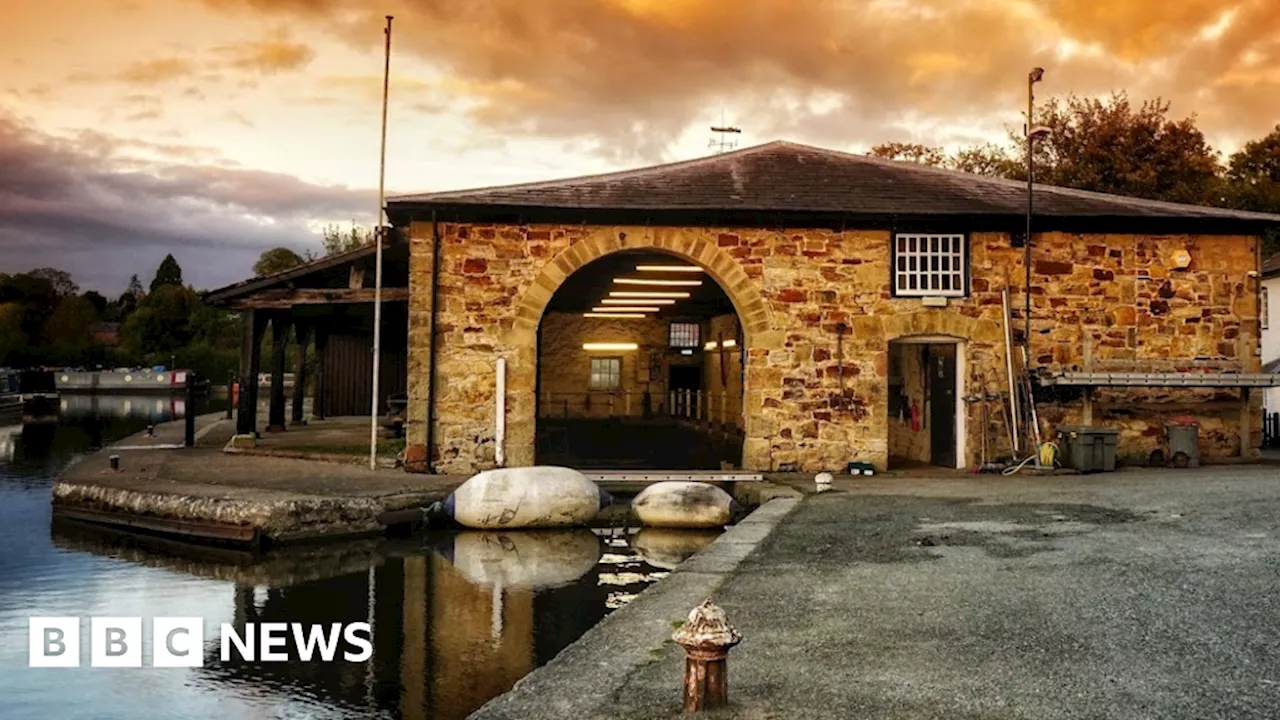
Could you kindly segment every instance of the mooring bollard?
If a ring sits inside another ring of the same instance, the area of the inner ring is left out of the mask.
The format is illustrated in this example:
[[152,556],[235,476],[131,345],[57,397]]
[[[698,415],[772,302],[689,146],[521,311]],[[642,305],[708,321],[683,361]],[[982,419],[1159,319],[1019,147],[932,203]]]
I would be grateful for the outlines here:
[[154,425],[148,425],[146,429],[146,433],[148,437],[154,437]]
[[741,641],[741,634],[728,623],[723,609],[707,600],[690,612],[688,620],[673,635],[672,640],[685,649],[686,655],[684,682],[684,712],[696,712],[724,707],[728,704],[727,657],[729,650]]
[[816,491],[819,493],[830,491],[833,480],[833,475],[827,472],[823,472],[816,475],[815,478]]
[[120,461],[119,455],[114,454],[109,456],[110,469],[114,471],[119,471]]

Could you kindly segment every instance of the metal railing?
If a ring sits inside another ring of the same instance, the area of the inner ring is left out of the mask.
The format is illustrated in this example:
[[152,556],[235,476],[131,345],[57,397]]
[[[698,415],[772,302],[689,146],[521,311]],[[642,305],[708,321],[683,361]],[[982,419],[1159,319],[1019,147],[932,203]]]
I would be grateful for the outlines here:
[[713,426],[742,428],[742,411],[741,396],[737,393],[694,390],[670,390],[665,396],[655,393],[612,391],[588,391],[572,393],[543,392],[539,399],[538,416],[546,418],[589,419],[665,417],[682,419]]

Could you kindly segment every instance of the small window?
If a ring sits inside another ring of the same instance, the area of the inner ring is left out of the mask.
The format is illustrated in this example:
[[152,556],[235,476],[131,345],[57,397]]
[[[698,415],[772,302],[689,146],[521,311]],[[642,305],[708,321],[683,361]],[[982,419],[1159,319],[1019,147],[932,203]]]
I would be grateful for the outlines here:
[[1269,329],[1269,295],[1267,286],[1266,287],[1261,288],[1261,315],[1260,320],[1262,329]]
[[695,348],[699,346],[699,325],[696,323],[671,323],[669,334],[670,341],[669,343],[670,347],[683,348]]
[[591,390],[616,390],[620,388],[621,358],[590,358],[590,382],[589,386]]
[[933,296],[962,297],[967,294],[968,280],[966,249],[967,243],[964,235],[946,235],[900,234],[895,236],[893,248],[893,273],[894,293],[898,296]]

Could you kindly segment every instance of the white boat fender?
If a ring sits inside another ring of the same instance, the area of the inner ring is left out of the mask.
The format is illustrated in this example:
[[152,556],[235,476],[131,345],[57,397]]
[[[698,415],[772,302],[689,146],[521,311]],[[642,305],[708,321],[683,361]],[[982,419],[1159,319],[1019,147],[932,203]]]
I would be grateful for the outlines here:
[[456,522],[473,529],[555,528],[586,525],[605,507],[613,502],[613,497],[575,469],[552,466],[532,466],[490,470],[479,473],[466,481],[447,497],[443,504],[443,511]]
[[652,566],[663,569],[672,570],[682,562],[711,544],[721,533],[720,529],[644,527],[631,540],[632,547],[643,561]]
[[739,507],[730,495],[716,486],[705,483],[685,481],[668,481],[651,484],[633,499],[632,507],[637,516],[644,525],[653,527],[684,528],[706,528],[721,527],[728,524]]
[[528,530],[512,532],[494,531],[464,531],[456,533],[435,552],[444,557],[473,585],[506,588],[523,588],[542,589],[572,584],[592,570],[601,558],[602,546],[599,537],[585,527],[559,530]]

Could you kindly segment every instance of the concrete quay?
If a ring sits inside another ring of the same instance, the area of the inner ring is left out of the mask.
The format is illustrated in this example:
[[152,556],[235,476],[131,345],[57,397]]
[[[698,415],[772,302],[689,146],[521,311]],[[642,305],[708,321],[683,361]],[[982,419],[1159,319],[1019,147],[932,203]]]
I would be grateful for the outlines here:
[[[198,417],[196,447],[183,448],[183,420],[155,426],[153,438],[142,432],[91,455],[66,470],[52,490],[55,518],[78,520],[199,540],[256,546],[321,538],[373,534],[384,530],[377,517],[385,512],[417,507],[442,499],[466,478],[410,474],[394,469],[373,470],[357,465],[291,458],[240,455],[222,452],[234,432],[234,424],[219,413]],[[110,455],[119,455],[119,471],[110,469]]]
[[1098,475],[1043,477],[960,476],[906,479],[888,476],[837,478],[832,491],[766,505],[515,686],[473,714],[474,720],[591,718],[680,718],[683,653],[669,638],[688,611],[707,597],[721,606],[745,639],[728,657],[729,708],[703,715],[709,718],[1045,719],[1126,718],[1280,718],[1280,470],[1262,465],[1182,470],[1134,470]]

